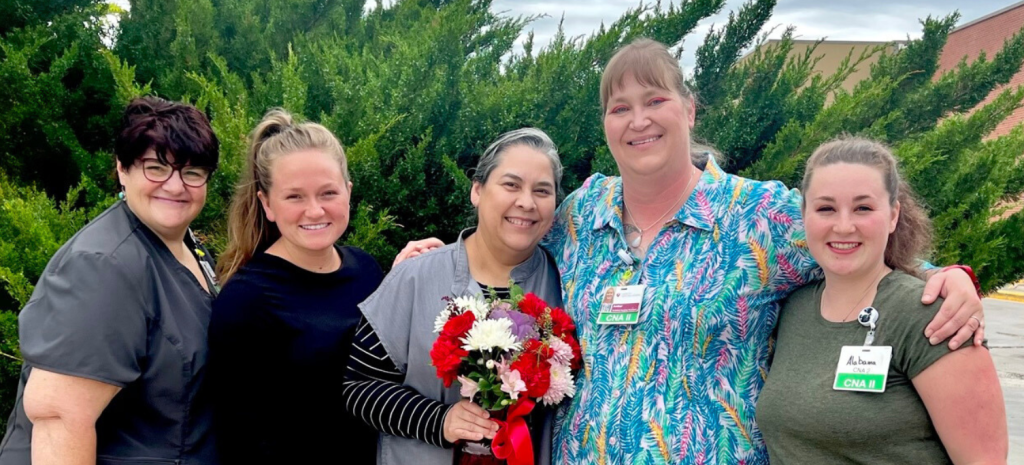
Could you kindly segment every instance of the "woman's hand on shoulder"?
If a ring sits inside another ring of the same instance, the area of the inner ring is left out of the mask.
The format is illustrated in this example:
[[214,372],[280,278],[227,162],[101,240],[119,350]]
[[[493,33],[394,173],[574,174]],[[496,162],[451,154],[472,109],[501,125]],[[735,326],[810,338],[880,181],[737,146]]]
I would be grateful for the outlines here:
[[443,428],[443,434],[446,441],[454,443],[460,440],[477,441],[484,439],[493,439],[498,428],[498,424],[489,419],[489,413],[485,410],[469,400],[463,400],[450,407],[444,419]]
[[406,259],[418,256],[422,254],[444,246],[444,242],[437,238],[432,237],[426,239],[408,242],[406,246],[400,251],[393,262],[392,267],[393,268]]
[[938,272],[929,277],[921,301],[925,304],[932,304],[940,295],[944,300],[939,311],[925,329],[925,336],[935,345],[951,337],[948,345],[951,350],[956,350],[965,341],[969,340],[973,333],[976,346],[980,346],[984,338],[984,319],[982,303],[971,277],[963,270],[951,269]]

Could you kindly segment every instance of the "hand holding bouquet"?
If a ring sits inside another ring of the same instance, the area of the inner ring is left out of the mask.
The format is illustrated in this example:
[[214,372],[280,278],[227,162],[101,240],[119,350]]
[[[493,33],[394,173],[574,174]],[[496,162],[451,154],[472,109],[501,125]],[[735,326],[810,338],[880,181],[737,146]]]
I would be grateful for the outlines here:
[[508,409],[506,420],[500,426],[492,445],[496,457],[509,460],[511,464],[533,464],[533,455],[529,432],[522,417],[529,413],[537,402],[552,406],[575,394],[573,370],[578,369],[581,361],[580,349],[575,337],[575,326],[566,312],[560,308],[553,308],[532,293],[524,295],[521,289],[513,285],[510,299],[471,297],[445,298],[446,305],[435,321],[435,332],[439,333],[430,354],[433,365],[447,388],[457,379],[461,385],[461,394],[489,411]]

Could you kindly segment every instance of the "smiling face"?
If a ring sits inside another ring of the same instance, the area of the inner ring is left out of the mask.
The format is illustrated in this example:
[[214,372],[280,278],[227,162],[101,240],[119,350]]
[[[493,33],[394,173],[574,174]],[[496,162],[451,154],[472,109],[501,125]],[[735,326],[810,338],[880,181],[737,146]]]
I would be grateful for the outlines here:
[[853,278],[864,277],[876,273],[884,263],[884,256],[889,236],[895,229],[899,218],[900,204],[890,205],[890,194],[885,187],[882,174],[877,168],[861,164],[838,163],[815,168],[805,193],[804,221],[808,245],[813,256],[827,275]]
[[[166,240],[178,240],[183,237],[189,225],[198,215],[204,206],[207,193],[206,185],[199,187],[189,187],[182,182],[182,178],[176,170],[165,182],[150,181],[145,175],[143,165],[145,160],[158,160],[156,153],[151,149],[146,152],[131,166],[125,167],[118,160],[117,171],[120,183],[124,187],[125,201],[140,221],[162,238]],[[174,163],[173,153],[166,156],[168,163]]]
[[500,156],[500,161],[483,184],[474,181],[471,193],[471,200],[478,213],[478,233],[494,254],[507,258],[511,261],[521,261],[528,258],[552,224],[556,200],[554,175],[551,161],[546,155],[525,145],[516,145],[506,149]]
[[301,251],[308,254],[315,254],[330,249],[346,230],[349,220],[351,183],[345,181],[339,163],[332,157],[319,150],[311,149],[280,156],[272,161],[270,170],[271,186],[268,193],[262,192],[257,193],[268,220],[275,223],[281,234],[280,240],[287,249]]
[[604,117],[604,128],[608,146],[622,174],[648,176],[660,173],[684,173],[690,165],[689,155],[690,132],[694,124],[694,110],[692,101],[682,96],[676,91],[640,84],[632,74],[626,74],[620,86],[616,86],[610,95]]

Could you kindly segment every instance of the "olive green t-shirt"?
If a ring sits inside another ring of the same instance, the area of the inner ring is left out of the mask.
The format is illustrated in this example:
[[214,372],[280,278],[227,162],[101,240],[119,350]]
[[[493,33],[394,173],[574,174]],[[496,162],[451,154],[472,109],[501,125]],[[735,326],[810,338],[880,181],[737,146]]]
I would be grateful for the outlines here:
[[793,293],[783,305],[777,328],[778,334],[774,360],[757,404],[756,419],[774,465],[797,464],[901,464],[914,463],[943,464],[951,462],[930,420],[928,413],[911,380],[949,351],[946,344],[931,346],[922,332],[940,307],[941,301],[927,306],[920,304],[924,281],[895,270],[881,279],[872,305],[879,313],[874,346],[893,346],[885,393],[837,391],[832,388],[842,346],[863,346],[868,329],[855,321],[839,323],[826,321],[820,314],[820,298],[825,282],[811,283]]

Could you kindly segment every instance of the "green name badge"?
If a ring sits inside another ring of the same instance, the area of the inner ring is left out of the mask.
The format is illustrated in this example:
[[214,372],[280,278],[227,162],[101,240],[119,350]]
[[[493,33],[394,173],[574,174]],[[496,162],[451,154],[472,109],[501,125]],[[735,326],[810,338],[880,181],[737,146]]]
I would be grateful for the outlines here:
[[599,314],[598,321],[599,324],[635,324],[638,320],[639,312],[624,312],[620,313],[603,313]]
[[628,286],[616,286],[607,288],[599,312],[597,323],[601,325],[630,325],[638,323],[644,293],[645,285],[632,285]]
[[833,387],[834,390],[878,393],[882,393],[885,391],[889,365],[891,361],[892,346],[844,346],[841,352]]

